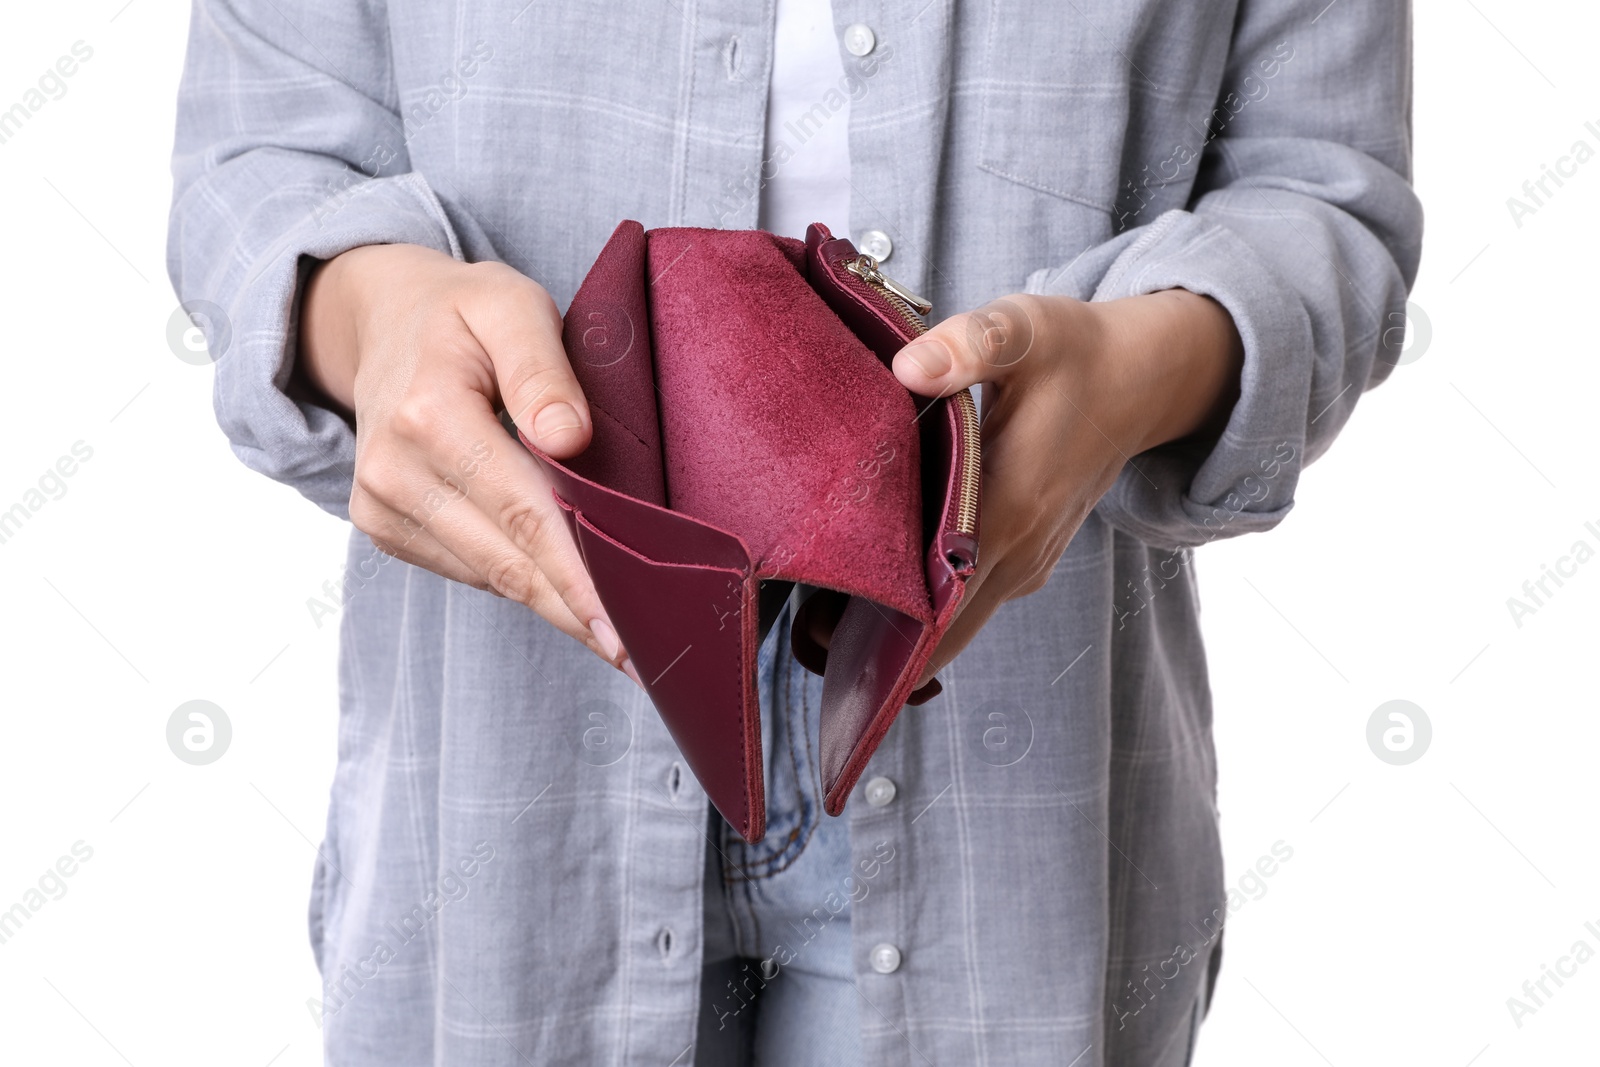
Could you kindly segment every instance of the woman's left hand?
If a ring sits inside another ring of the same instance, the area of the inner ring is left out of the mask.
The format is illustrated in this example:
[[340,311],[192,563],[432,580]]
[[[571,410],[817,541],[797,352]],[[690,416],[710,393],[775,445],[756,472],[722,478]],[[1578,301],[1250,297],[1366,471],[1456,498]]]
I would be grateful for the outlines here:
[[919,687],[951,661],[1005,602],[1042,589],[1074,534],[1132,457],[1149,448],[1192,435],[1219,433],[1237,400],[1244,349],[1231,317],[1219,303],[1185,290],[1175,289],[1110,302],[1087,303],[1066,297],[1014,295],[944,321],[897,353],[893,372],[908,389],[925,396],[947,396],[964,387],[983,386],[983,474],[979,560],[959,613],[918,683]]

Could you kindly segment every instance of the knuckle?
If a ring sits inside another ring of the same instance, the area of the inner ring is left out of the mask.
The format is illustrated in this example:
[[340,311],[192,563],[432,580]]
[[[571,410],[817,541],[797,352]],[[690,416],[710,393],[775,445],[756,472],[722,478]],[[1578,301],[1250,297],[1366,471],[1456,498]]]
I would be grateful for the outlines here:
[[554,300],[543,286],[533,279],[511,267],[507,267],[496,279],[498,285],[503,288],[506,294],[522,302],[524,306],[542,314],[556,312],[556,306]]
[[369,535],[369,538],[377,551],[387,557],[404,561],[406,557],[402,549],[383,538]]
[[380,515],[382,510],[373,497],[358,485],[353,492],[349,504],[349,512],[352,524],[364,533],[375,538],[380,528]]
[[538,313],[553,316],[559,323],[559,317],[554,300],[541,284],[507,264],[493,261],[484,261],[469,266],[477,282],[491,299],[515,300],[522,308],[530,308]]
[[359,502],[364,514],[373,515],[378,511],[380,502],[393,500],[397,497],[400,484],[398,473],[392,465],[374,460],[369,457],[358,457],[353,474],[352,517]]
[[1021,319],[1028,322],[1036,322],[1044,313],[1048,305],[1036,294],[1019,293],[1006,296],[997,301],[998,305],[1005,307]]
[[548,532],[549,515],[528,500],[514,499],[501,506],[499,518],[501,527],[519,547],[529,550],[540,543]]
[[1051,577],[1051,568],[1029,555],[1017,554],[997,561],[987,578],[999,589],[1007,591],[1004,599],[1014,599],[1031,595],[1043,589]]
[[507,264],[496,260],[482,260],[466,265],[466,270],[481,283],[497,286],[507,286],[514,285],[518,279],[526,278],[519,271]]
[[584,572],[580,570],[576,573],[560,569],[554,569],[544,576],[553,593],[575,615],[581,618],[586,618],[598,608],[598,604],[593,602],[596,598]]
[[534,566],[530,560],[519,555],[503,555],[490,562],[482,576],[491,590],[504,597],[524,603],[533,603],[537,590]]
[[1047,568],[1035,570],[1026,577],[1018,587],[1020,594],[1024,596],[1032,595],[1045,589],[1049,582],[1050,576],[1050,570]]
[[462,264],[463,269],[478,277],[488,278],[497,277],[502,273],[512,270],[508,265],[498,260],[486,259]]
[[436,396],[428,392],[411,392],[400,400],[391,413],[390,422],[394,433],[405,439],[416,442],[424,442],[438,439],[445,429],[447,416]]
[[463,265],[461,276],[471,288],[486,291],[492,291],[507,285],[511,279],[519,273],[506,264],[492,260],[484,260]]
[[1024,584],[1027,594],[1036,593],[1046,588],[1054,576],[1056,566],[1060,558],[1062,546],[1047,542],[1041,545],[1029,561],[1029,568]]

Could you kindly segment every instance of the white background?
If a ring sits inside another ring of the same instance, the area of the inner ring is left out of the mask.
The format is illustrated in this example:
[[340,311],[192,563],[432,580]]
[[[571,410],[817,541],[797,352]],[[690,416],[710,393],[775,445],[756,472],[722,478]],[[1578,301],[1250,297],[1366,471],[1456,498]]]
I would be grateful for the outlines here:
[[[1581,138],[1600,150],[1600,14],[1592,5],[1426,0],[1416,10],[1416,181],[1428,213],[1423,269],[1414,296],[1432,335],[1359,409],[1337,446],[1302,479],[1296,511],[1274,532],[1207,547],[1198,554],[1216,699],[1225,847],[1232,883],[1281,840],[1294,852],[1229,921],[1224,977],[1196,1059],[1200,1065],[1437,1064],[1451,1066],[1593,1062],[1600,959],[1586,964],[1518,1027],[1505,1002],[1581,939],[1600,952],[1600,871],[1592,826],[1600,559],[1585,565],[1518,628],[1505,603],[1581,538],[1600,550],[1600,496],[1593,473],[1600,159],[1587,164],[1518,228],[1505,201]],[[79,39],[94,55],[0,152],[6,368],[0,511],[14,504],[79,440],[94,453],[0,553],[4,712],[0,757],[0,911],[11,906],[79,840],[94,854],[0,951],[0,1060],[7,1063],[312,1065],[319,1062],[319,1033],[306,1004],[319,990],[305,931],[305,907],[334,755],[336,625],[315,626],[304,603],[340,571],[345,527],[287,490],[243,469],[211,420],[211,370],[177,360],[165,337],[176,304],[163,267],[171,138],[187,11],[170,0],[14,6],[0,41],[0,110],[11,105]],[[189,767],[168,751],[164,727],[176,706],[197,697],[222,705],[234,726],[232,747],[215,766]],[[1389,699],[1413,700],[1432,720],[1432,746],[1410,766],[1381,763],[1366,744],[1367,718]]]

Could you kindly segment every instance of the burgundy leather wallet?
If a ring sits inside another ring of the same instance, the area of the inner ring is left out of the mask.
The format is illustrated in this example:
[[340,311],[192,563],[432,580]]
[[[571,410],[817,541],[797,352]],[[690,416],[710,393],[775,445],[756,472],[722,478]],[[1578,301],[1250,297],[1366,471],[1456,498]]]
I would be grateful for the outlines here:
[[756,662],[759,643],[795,583],[832,591],[844,604],[825,654],[813,648],[800,660],[824,675],[819,729],[824,810],[837,816],[956,613],[976,561],[980,464],[977,413],[967,390],[932,401],[910,394],[888,370],[893,355],[925,327],[927,305],[882,275],[875,261],[816,224],[803,242],[758,231],[667,228],[648,231],[630,220],[617,228],[589,272],[565,317],[564,344],[592,411],[593,441],[578,457],[557,462],[528,444],[552,474],[554,491],[595,587],[659,714],[715,806],[744,839],[760,840],[766,823]]

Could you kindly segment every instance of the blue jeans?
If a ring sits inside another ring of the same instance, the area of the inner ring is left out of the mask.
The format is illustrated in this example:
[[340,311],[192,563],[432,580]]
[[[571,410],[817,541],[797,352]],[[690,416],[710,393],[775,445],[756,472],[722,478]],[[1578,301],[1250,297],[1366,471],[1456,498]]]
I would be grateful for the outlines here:
[[695,1067],[836,1067],[861,1063],[860,1006],[852,961],[849,897],[842,882],[852,869],[848,820],[827,816],[822,810],[816,748],[822,681],[797,664],[789,650],[789,631],[796,599],[791,597],[760,648],[757,671],[761,705],[768,826],[762,841],[747,845],[712,809],[707,854],[702,986]]

